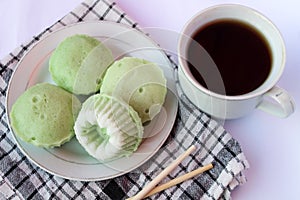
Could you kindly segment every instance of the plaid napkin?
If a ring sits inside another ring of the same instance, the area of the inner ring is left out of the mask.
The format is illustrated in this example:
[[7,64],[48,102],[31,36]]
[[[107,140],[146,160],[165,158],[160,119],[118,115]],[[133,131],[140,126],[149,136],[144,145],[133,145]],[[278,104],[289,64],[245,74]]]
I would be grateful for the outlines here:
[[[134,195],[138,192],[180,154],[193,144],[197,147],[197,151],[181,163],[163,182],[193,170],[209,163],[213,163],[214,168],[192,179],[150,197],[152,199],[230,199],[230,193],[237,186],[245,182],[245,178],[242,173],[244,169],[248,168],[248,163],[239,145],[222,126],[194,106],[182,93],[178,84],[178,91],[180,99],[178,116],[173,129],[166,142],[153,158],[135,170],[125,175],[110,180],[87,182],[68,180],[49,174],[33,164],[20,152],[15,143],[9,130],[5,113],[5,95],[10,78],[18,62],[27,50],[43,37],[60,27],[81,21],[96,20],[107,20],[126,24],[134,28],[139,28],[137,23],[131,20],[115,3],[108,0],[88,0],[83,2],[76,8],[56,23],[35,37],[28,43],[22,45],[3,59],[0,63],[0,113],[1,117],[0,126],[0,199],[114,199],[124,199]],[[174,62],[175,75],[177,69]]]

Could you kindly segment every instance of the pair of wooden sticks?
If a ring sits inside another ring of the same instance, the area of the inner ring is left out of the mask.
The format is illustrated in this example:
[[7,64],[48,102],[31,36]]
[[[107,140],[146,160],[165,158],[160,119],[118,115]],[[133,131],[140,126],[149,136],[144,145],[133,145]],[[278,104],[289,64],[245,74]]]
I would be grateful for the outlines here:
[[136,195],[132,197],[127,199],[128,200],[139,200],[152,195],[180,183],[208,170],[212,168],[213,167],[212,163],[199,168],[193,171],[176,178],[164,184],[160,185],[156,187],[155,186],[164,178],[174,169],[189,155],[197,148],[193,145],[188,149],[166,168],[157,176]]

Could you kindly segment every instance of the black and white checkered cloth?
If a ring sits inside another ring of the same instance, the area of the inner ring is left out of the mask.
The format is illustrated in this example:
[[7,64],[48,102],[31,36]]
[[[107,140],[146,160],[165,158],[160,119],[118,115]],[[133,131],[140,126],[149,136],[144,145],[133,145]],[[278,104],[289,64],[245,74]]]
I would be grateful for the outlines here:
[[0,199],[114,199],[124,199],[134,195],[138,192],[180,154],[193,144],[197,146],[197,151],[178,166],[164,181],[168,180],[193,170],[201,166],[213,162],[214,168],[192,179],[152,196],[151,199],[230,199],[230,193],[237,186],[245,182],[245,178],[242,172],[248,167],[248,163],[239,145],[224,128],[205,114],[198,110],[179,90],[180,99],[178,116],[173,129],[167,141],[154,157],[137,169],[125,175],[110,180],[87,182],[68,180],[49,174],[33,164],[21,153],[13,139],[7,123],[5,111],[5,96],[10,78],[19,60],[29,48],[46,35],[56,29],[66,25],[82,21],[95,20],[107,20],[126,24],[134,28],[138,28],[138,24],[133,21],[114,3],[108,0],[86,0],[75,9],[53,25],[35,37],[28,43],[22,45],[0,61],[0,113],[1,117],[0,126]]

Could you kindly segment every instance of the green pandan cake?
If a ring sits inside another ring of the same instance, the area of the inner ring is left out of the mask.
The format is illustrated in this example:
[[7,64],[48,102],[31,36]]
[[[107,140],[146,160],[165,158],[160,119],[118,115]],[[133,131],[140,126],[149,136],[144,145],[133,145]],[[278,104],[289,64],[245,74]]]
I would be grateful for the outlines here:
[[166,95],[167,91],[166,84],[166,79],[164,76],[163,72],[157,64],[141,59],[133,57],[126,57],[114,62],[108,69],[103,79],[102,85],[99,92],[114,96],[121,99],[126,102],[136,110],[141,118],[143,123],[147,121],[152,120],[154,116],[158,114],[165,100]]
[[97,92],[100,88],[102,76],[103,76],[105,71],[108,67],[114,60],[112,53],[105,45],[95,38],[91,37],[87,35],[74,35],[64,39],[57,47],[51,55],[49,62],[49,70],[53,80],[59,86],[73,93],[77,94],[81,94],[85,95]]
[[80,101],[70,93],[57,86],[47,83],[42,83],[31,87],[24,92],[16,101],[13,105],[10,114],[10,118],[11,126],[15,134],[24,141],[34,145],[47,148],[59,146],[68,141],[74,136],[74,131],[73,127],[75,122],[75,119],[80,109],[81,105]]
[[130,155],[135,151],[136,151],[141,142],[143,135],[143,127],[140,118],[134,109],[124,102],[120,100],[105,94],[95,94],[90,97],[83,103],[81,111],[80,111],[74,127],[76,137],[79,142],[90,155],[101,161],[106,161]]

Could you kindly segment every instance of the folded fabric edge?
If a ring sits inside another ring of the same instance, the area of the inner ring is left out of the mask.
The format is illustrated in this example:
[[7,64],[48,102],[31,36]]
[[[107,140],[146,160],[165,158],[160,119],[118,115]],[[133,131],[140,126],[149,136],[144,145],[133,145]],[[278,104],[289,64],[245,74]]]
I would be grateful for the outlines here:
[[215,183],[214,183],[208,191],[203,195],[203,199],[231,199],[231,194],[233,190],[239,186],[243,185],[247,180],[245,175],[244,174],[245,170],[247,170],[250,166],[243,152],[242,152],[230,161],[226,167],[222,172]]

